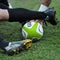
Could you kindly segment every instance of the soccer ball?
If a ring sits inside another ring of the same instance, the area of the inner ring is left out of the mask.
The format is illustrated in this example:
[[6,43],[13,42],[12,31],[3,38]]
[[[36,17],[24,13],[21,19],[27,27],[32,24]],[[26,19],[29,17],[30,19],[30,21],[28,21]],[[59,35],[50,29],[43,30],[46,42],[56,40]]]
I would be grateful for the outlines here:
[[30,39],[37,38],[41,38],[43,35],[43,28],[41,24],[37,21],[29,21],[31,22],[27,22],[22,28],[22,34],[25,39],[27,38]]

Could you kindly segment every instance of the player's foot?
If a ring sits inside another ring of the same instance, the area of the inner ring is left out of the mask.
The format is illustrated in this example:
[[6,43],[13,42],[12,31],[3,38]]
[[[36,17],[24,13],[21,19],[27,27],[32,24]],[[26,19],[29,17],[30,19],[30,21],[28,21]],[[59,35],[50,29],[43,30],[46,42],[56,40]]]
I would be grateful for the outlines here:
[[46,21],[53,25],[57,25],[56,16],[56,11],[54,11],[54,8],[50,8],[48,9],[44,12],[48,15],[47,16],[45,20]]
[[10,42],[9,46],[5,47],[5,52],[10,55],[13,55],[18,53],[23,50],[30,48],[32,44],[32,40],[28,39],[25,40],[16,42]]

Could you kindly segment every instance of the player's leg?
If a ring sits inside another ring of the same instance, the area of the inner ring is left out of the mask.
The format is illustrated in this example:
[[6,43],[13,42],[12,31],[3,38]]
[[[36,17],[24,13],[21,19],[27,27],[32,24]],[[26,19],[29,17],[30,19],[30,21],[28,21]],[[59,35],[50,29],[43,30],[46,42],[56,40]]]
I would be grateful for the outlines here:
[[[50,10],[50,9],[46,11],[48,12],[44,11],[46,12],[42,12],[32,11],[27,9],[21,8],[16,8],[14,9],[0,9],[0,21],[8,21],[8,20],[12,22],[17,21],[17,22],[21,22],[22,23],[27,21],[28,19],[28,21],[34,19],[40,19],[44,20],[47,16],[49,16],[49,20],[51,24],[51,20],[53,20],[52,25],[56,25],[55,16],[54,18],[55,13],[54,15],[54,10]],[[53,14],[52,15],[52,13],[53,13]]]
[[14,9],[0,9],[0,21],[3,21],[5,18],[6,22],[7,20],[12,21],[16,21],[23,22],[24,20],[24,22],[28,20],[35,19],[44,19],[47,15],[43,12],[41,12],[33,11],[21,8],[18,8]]
[[47,10],[51,2],[51,0],[41,0],[41,4],[39,8],[39,11],[43,11]]
[[42,0],[42,4],[48,7],[50,5],[51,1],[52,0]]

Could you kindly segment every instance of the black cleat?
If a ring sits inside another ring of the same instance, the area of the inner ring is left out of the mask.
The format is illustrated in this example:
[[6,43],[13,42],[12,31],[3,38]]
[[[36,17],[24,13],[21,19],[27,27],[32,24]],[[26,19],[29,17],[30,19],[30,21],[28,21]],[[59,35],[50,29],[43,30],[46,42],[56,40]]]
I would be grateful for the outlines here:
[[46,21],[53,25],[57,25],[57,23],[56,19],[57,21],[56,16],[56,11],[54,11],[54,8],[50,8],[45,11],[43,12],[47,14],[47,16],[45,20],[43,21],[47,22]]

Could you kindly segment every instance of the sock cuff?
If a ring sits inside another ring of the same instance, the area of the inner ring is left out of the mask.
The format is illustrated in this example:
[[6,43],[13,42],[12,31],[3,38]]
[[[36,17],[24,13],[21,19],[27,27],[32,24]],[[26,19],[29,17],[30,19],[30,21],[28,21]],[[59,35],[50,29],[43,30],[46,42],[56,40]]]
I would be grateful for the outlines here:
[[42,4],[41,5],[38,11],[41,11],[42,12],[48,9],[48,7]]

